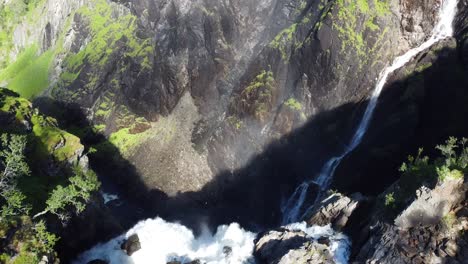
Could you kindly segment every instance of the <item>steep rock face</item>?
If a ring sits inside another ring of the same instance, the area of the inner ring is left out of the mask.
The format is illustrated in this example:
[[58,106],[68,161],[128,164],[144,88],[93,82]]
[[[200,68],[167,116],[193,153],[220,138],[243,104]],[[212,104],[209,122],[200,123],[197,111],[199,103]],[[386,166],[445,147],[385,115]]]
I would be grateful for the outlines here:
[[358,263],[458,263],[464,263],[468,254],[466,250],[467,240],[466,231],[468,227],[468,221],[466,213],[465,202],[466,185],[462,179],[450,179],[438,184],[433,190],[424,189],[420,190],[417,199],[411,203],[409,207],[396,218],[393,224],[378,221],[369,224],[369,237],[359,252],[356,259]]
[[307,224],[311,226],[316,225],[323,226],[331,224],[334,229],[339,230],[343,229],[347,224],[349,219],[353,213],[360,205],[360,203],[365,202],[365,197],[358,193],[351,195],[351,197],[347,197],[341,194],[332,194],[327,198],[317,205],[317,208],[305,217]]
[[[248,0],[146,1],[63,1],[63,8],[60,1],[34,1],[25,14],[37,22],[33,12],[58,10],[48,18],[39,18],[39,35],[28,36],[28,41],[10,41],[13,47],[8,61],[19,61],[30,43],[40,43],[29,52],[40,62],[49,59],[52,66],[46,74],[48,82],[30,95],[41,93],[56,100],[79,105],[93,125],[94,131],[105,135],[124,157],[129,160],[148,189],[159,189],[172,197],[180,192],[199,191],[217,176],[226,173],[227,177],[213,184],[221,192],[237,178],[248,178],[250,173],[265,175],[277,171],[261,191],[253,188],[263,183],[266,176],[254,177],[238,207],[254,209],[268,201],[273,194],[288,195],[295,183],[317,172],[328,154],[341,147],[358,117],[381,69],[397,54],[422,41],[434,24],[437,1],[390,1],[370,0],[357,3],[347,0],[325,1]],[[299,139],[294,136],[281,141],[278,145],[294,143],[302,147],[290,148],[286,157],[279,155],[262,157],[263,163],[246,171],[241,170],[270,143],[302,126],[308,127]],[[33,22],[20,26],[11,21],[10,30],[24,37]],[[219,199],[211,189],[207,200],[214,200],[217,206],[232,198],[230,193]],[[1,79],[10,86],[16,85],[14,76],[2,72]],[[298,168],[289,178],[283,175],[286,167]],[[179,114],[183,106],[195,114],[185,117]],[[4,72],[9,73],[20,64],[15,63]],[[187,164],[188,160],[196,160],[194,167]],[[269,159],[281,161],[271,166]],[[278,206],[269,205],[275,212]],[[306,120],[323,120],[317,123]]]
[[464,137],[468,132],[468,128],[463,118],[467,110],[465,106],[468,99],[466,88],[468,86],[466,56],[466,33],[468,29],[467,10],[467,3],[460,1],[455,26],[455,37],[441,42],[419,55],[412,61],[395,73],[389,80],[381,95],[373,120],[367,133],[361,145],[352,153],[344,159],[336,171],[334,185],[339,191],[362,192],[366,194],[377,194],[396,179],[393,173],[394,169],[401,165],[407,154],[416,152],[417,148],[431,149],[433,146],[441,143],[450,136]]

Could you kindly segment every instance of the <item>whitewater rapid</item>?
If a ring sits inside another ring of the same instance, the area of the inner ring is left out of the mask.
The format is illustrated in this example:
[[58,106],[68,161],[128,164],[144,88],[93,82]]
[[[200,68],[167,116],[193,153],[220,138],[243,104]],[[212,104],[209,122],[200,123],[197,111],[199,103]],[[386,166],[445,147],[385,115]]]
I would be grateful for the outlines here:
[[[257,234],[245,230],[235,223],[219,226],[215,234],[211,234],[207,228],[200,237],[195,237],[191,230],[180,224],[167,222],[160,218],[146,220],[141,222],[124,234],[105,243],[97,245],[82,254],[72,264],[84,264],[97,259],[106,261],[110,264],[165,264],[171,261],[178,261],[185,263],[197,260],[207,264],[255,264],[253,256],[254,240]],[[346,264],[348,259],[351,244],[346,236],[333,230],[329,225],[307,227],[306,222],[289,224],[283,228],[291,230],[300,230],[305,232],[312,241],[327,236],[330,240],[329,248],[337,264]],[[129,256],[121,249],[121,244],[127,239],[134,234],[138,235],[141,246],[141,249]]]
[[[283,214],[283,224],[295,222],[306,213],[315,206],[318,200],[323,199],[323,194],[329,187],[335,171],[341,161],[361,143],[363,137],[367,131],[382,90],[386,83],[389,76],[398,69],[402,67],[410,61],[421,52],[429,48],[439,41],[444,39],[453,35],[453,21],[456,15],[457,11],[458,0],[444,0],[441,6],[438,17],[438,21],[433,30],[430,38],[417,47],[396,58],[391,65],[385,68],[380,75],[378,81],[370,99],[369,103],[357,129],[354,134],[350,142],[340,155],[331,158],[323,167],[318,175],[314,180],[306,181],[299,185],[290,197],[284,204],[281,209]],[[308,191],[311,184],[315,184],[319,186],[320,190],[314,203],[307,209],[303,213],[302,208]]]

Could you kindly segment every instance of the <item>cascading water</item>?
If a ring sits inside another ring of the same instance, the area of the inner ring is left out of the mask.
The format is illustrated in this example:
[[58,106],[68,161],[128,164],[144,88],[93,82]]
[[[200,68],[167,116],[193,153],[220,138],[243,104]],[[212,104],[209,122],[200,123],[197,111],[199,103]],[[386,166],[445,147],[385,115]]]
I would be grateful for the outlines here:
[[[254,263],[252,253],[256,234],[243,230],[239,225],[234,223],[228,226],[220,226],[214,236],[208,233],[196,238],[190,230],[179,224],[166,222],[159,218],[140,222],[125,234],[113,239],[106,243],[98,245],[80,255],[73,263],[77,264],[86,263],[95,259],[102,259],[111,264],[118,264],[133,263],[137,264],[150,263],[165,263],[169,261],[176,260],[184,262],[198,259],[205,263],[219,264],[226,263],[238,264],[243,263]],[[456,13],[457,0],[444,0],[439,16],[439,21],[433,31],[432,35],[428,40],[418,47],[397,58],[393,63],[382,72],[360,124],[352,139],[341,155],[331,158],[324,166],[315,180],[302,183],[283,206],[283,221],[286,229],[297,230],[302,230],[313,240],[323,235],[330,239],[330,250],[334,256],[335,263],[346,264],[349,256],[350,243],[347,237],[334,231],[330,226],[322,227],[307,227],[305,223],[295,223],[300,215],[310,184],[314,183],[319,185],[321,189],[318,198],[328,188],[335,170],[343,158],[356,148],[360,143],[369,125],[380,94],[390,74],[403,66],[418,54],[440,40],[452,35],[452,23]],[[120,248],[122,241],[133,234],[138,234],[142,248],[129,257]],[[108,203],[112,197],[108,197]]]
[[361,142],[363,137],[367,130],[371,120],[381,92],[390,74],[402,67],[421,52],[427,49],[439,41],[453,35],[453,23],[457,10],[458,0],[444,0],[439,13],[439,20],[433,30],[430,38],[418,47],[410,50],[402,56],[396,58],[390,66],[384,69],[380,76],[361,121],[354,135],[349,144],[340,155],[332,158],[325,164],[318,175],[315,180],[307,181],[302,183],[289,198],[282,208],[283,217],[282,222],[286,224],[298,221],[310,184],[317,184],[320,188],[319,193],[313,206],[322,196],[323,192],[328,189],[335,171],[342,159],[355,149]]

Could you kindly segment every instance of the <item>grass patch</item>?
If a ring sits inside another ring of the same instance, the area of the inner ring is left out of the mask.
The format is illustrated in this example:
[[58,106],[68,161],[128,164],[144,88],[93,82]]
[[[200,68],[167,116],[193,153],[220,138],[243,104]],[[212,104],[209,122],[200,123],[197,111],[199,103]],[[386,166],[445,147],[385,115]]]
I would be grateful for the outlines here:
[[134,134],[130,133],[130,128],[123,128],[116,132],[111,134],[109,138],[109,142],[119,149],[122,155],[127,157],[132,154],[132,151],[138,146],[144,142],[151,137],[151,130],[148,130],[142,133],[138,133]]
[[289,98],[285,103],[285,105],[289,107],[290,109],[298,111],[301,111],[302,109],[303,108],[301,103],[299,102],[294,98]]
[[49,71],[51,64],[54,55],[52,51],[48,51],[37,57],[38,46],[34,45],[26,49],[19,57],[17,61],[5,69],[0,75],[0,80],[8,82],[7,88],[18,93],[23,97],[30,99],[41,93],[45,89],[49,86]]

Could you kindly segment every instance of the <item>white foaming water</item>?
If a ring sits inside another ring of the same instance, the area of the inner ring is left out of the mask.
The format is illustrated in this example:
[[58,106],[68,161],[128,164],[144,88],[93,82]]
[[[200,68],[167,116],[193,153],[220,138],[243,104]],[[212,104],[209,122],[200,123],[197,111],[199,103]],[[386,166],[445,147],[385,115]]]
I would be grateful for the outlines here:
[[410,50],[402,56],[396,58],[392,64],[381,73],[375,89],[372,94],[370,101],[359,125],[352,139],[341,155],[331,158],[324,166],[315,180],[302,183],[290,197],[282,209],[283,217],[283,224],[287,224],[292,222],[296,222],[301,213],[301,209],[305,200],[309,185],[313,183],[317,184],[321,188],[314,204],[320,199],[324,191],[328,189],[335,171],[341,160],[356,148],[361,142],[363,137],[367,130],[371,120],[381,92],[390,74],[402,67],[421,52],[429,48],[437,42],[453,35],[453,21],[456,15],[457,11],[458,0],[445,0],[440,8],[438,22],[434,28],[430,38],[418,47]]
[[[245,230],[235,223],[218,227],[217,232],[213,235],[206,231],[200,237],[196,238],[191,230],[180,224],[167,222],[160,218],[142,221],[126,233],[105,243],[97,245],[91,249],[82,253],[72,264],[84,264],[97,259],[104,260],[111,264],[165,264],[170,261],[176,260],[185,263],[195,260],[199,260],[203,263],[210,264],[254,264],[253,251],[256,234]],[[337,264],[346,264],[348,259],[350,250],[350,242],[346,236],[333,230],[329,225],[322,227],[318,226],[308,227],[305,222],[286,225],[286,229],[303,231],[310,237],[311,241],[316,240],[321,237],[326,237],[330,239],[330,244],[329,248]],[[124,240],[134,234],[137,234],[142,248],[131,255],[129,257],[120,247]],[[230,252],[225,251],[227,247],[231,248]]]
[[284,227],[290,230],[299,230],[305,232],[311,239],[316,240],[322,237],[326,237],[330,239],[329,249],[333,256],[336,264],[344,264],[348,263],[351,246],[349,239],[344,235],[333,230],[330,225],[324,226],[315,226],[307,227],[306,221],[305,222],[297,223],[290,224]]
[[102,191],[100,191],[102,197],[104,201],[104,204],[108,204],[108,203],[119,199],[119,196],[115,194],[106,193]]
[[[74,264],[85,264],[90,261],[97,259],[101,259],[107,261],[111,264],[164,264],[170,261],[177,260],[183,263],[195,260],[200,260],[204,263],[211,264],[229,264],[254,263],[252,255],[254,244],[255,234],[244,230],[237,224],[235,223],[218,227],[216,234],[212,235],[206,232],[196,239],[191,230],[180,224],[167,222],[160,218],[156,218],[143,221],[139,223],[125,234],[113,239],[106,243],[98,245],[80,255]],[[119,248],[122,242],[133,234],[137,234],[141,245],[141,249],[137,251],[131,256],[127,256],[125,252]],[[229,247],[233,251],[225,253],[225,247]]]

